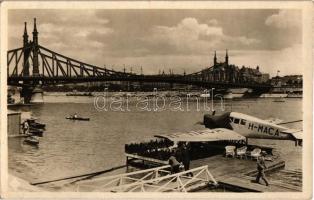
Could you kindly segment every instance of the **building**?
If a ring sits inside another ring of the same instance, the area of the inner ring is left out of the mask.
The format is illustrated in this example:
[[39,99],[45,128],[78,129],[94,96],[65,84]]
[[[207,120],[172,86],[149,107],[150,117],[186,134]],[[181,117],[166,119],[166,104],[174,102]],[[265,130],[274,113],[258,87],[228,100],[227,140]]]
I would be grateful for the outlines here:
[[225,60],[224,62],[218,62],[216,52],[215,50],[213,66],[207,68],[201,71],[202,77],[203,75],[203,80],[211,81],[216,82],[237,83],[264,83],[269,81],[269,74],[263,73],[260,70],[258,65],[256,68],[244,67],[246,66],[239,67],[235,65],[229,63],[229,60],[228,51],[226,51]]
[[301,75],[288,75],[286,76],[281,77],[279,76],[273,77],[270,81],[271,85],[277,87],[302,87],[303,81],[303,76]]

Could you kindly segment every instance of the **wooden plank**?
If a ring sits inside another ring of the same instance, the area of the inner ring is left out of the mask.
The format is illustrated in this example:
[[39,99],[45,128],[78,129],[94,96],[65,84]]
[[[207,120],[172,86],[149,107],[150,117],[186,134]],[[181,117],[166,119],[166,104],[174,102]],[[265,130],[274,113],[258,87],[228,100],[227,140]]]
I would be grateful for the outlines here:
[[131,158],[142,160],[151,162],[155,163],[168,165],[168,161],[164,161],[157,159],[146,157],[133,154],[131,154],[125,153],[125,156]]
[[274,183],[270,183],[270,185],[268,186],[257,183],[255,183],[250,181],[254,181],[255,178],[253,176],[251,179],[247,179],[236,177],[230,177],[228,178],[226,177],[222,180],[218,180],[219,184],[223,185],[229,188],[229,189],[240,190],[255,192],[293,192],[300,191],[299,189],[295,188],[289,188],[285,186]]

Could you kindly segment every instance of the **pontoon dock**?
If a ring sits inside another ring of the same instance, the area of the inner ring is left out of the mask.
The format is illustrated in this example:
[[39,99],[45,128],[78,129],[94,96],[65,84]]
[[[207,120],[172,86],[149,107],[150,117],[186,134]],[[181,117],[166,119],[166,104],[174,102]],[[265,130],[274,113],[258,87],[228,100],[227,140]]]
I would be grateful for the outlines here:
[[[266,161],[267,168],[265,172],[270,180],[270,187],[252,182],[255,178],[257,172],[256,169],[256,161],[249,159],[226,158],[221,155],[211,156],[211,157],[194,160],[191,161],[191,170],[203,166],[208,166],[208,169],[220,186],[224,189],[233,191],[254,192],[293,192],[302,191],[302,186],[298,186],[289,184],[281,183],[277,181],[272,181],[270,173],[285,168],[285,161],[278,158],[273,161]],[[125,154],[128,160],[128,164],[137,166],[136,164],[142,164],[152,166],[158,166],[167,164],[167,161],[159,160],[137,155],[129,154]],[[208,188],[202,188],[201,191],[208,191]],[[141,162],[133,162],[137,160]]]

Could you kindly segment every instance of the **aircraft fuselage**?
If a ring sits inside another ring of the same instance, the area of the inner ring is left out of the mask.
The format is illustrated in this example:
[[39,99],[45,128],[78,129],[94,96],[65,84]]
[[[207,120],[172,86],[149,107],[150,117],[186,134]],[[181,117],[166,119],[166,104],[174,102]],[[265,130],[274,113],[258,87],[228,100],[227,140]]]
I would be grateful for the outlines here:
[[282,133],[282,131],[288,129],[284,127],[261,119],[240,113],[235,112],[231,112],[230,115],[230,124],[234,131],[248,138],[272,139],[276,139],[283,140],[291,139],[291,135],[290,135],[286,133]]

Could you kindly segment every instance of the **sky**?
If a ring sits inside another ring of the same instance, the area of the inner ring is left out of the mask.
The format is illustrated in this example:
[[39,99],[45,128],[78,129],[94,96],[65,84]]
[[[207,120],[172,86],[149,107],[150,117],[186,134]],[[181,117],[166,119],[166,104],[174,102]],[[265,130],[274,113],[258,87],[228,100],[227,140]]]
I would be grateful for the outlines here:
[[214,50],[217,51],[218,61],[224,62],[226,48],[228,49],[229,63],[241,66],[254,67],[259,66],[262,72],[269,73],[273,76],[280,70],[280,75],[302,74],[302,11],[293,9],[286,10],[270,9],[257,9],[243,10],[229,9],[221,10],[199,9],[173,10],[169,9],[159,10],[148,9],[144,10],[135,9],[131,10],[70,10],[66,9],[60,10],[27,9],[23,10],[10,10],[8,31],[9,49],[21,47],[23,43],[22,37],[24,29],[24,22],[28,22],[27,27],[30,40],[33,29],[33,18],[37,17],[37,27],[39,34],[39,43],[46,48],[67,56],[90,64],[117,70],[123,70],[125,64],[127,72],[132,67],[133,72],[140,72],[141,66],[144,74],[154,74],[161,70],[168,72],[170,68],[176,73],[192,73],[213,65]]

